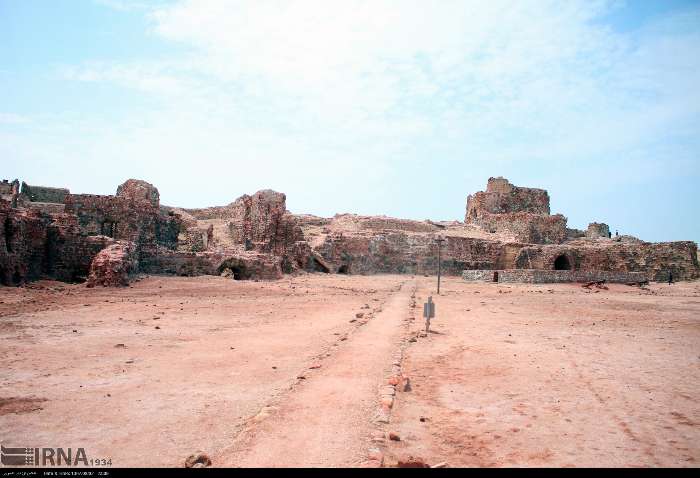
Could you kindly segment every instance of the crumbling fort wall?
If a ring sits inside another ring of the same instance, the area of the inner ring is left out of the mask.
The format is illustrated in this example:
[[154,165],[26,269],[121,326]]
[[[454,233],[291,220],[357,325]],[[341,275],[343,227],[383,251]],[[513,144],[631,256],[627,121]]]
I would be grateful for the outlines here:
[[92,257],[113,241],[105,236],[88,237],[81,235],[75,216],[64,214],[44,214],[31,209],[13,208],[6,202],[0,201],[0,282],[4,285],[16,285],[41,278],[45,276],[68,282],[81,281],[87,276]]
[[603,281],[611,283],[641,283],[648,280],[647,274],[642,272],[619,272],[595,270],[591,271],[534,270],[530,269],[517,269],[515,270],[465,270],[462,275],[463,280],[474,282],[523,283],[556,283],[579,282],[584,283],[598,281]]
[[77,195],[71,195],[66,196],[66,204],[65,213],[76,215],[82,234],[87,235],[104,235],[117,240],[123,240],[133,242],[141,249],[147,249],[156,244],[162,245],[173,249],[177,247],[177,239],[180,229],[180,218],[174,214],[162,213],[158,207],[152,205],[148,202],[140,202],[128,197],[92,195],[81,194]]
[[37,278],[41,275],[44,247],[46,240],[46,225],[39,214],[29,210],[12,208],[8,202],[0,200],[0,285],[18,285],[30,280]]
[[486,190],[468,197],[465,223],[404,220],[382,216],[337,215],[332,218],[291,214],[286,208],[286,195],[268,189],[244,196],[226,206],[201,209],[183,209],[161,206],[158,188],[145,181],[130,179],[118,187],[115,196],[69,194],[67,189],[27,186],[28,198],[18,189],[18,180],[0,182],[0,244],[0,284],[15,285],[42,277],[94,285],[125,285],[136,272],[184,275],[222,275],[236,279],[274,279],[300,271],[348,274],[398,273],[409,274],[434,274],[438,267],[438,238],[442,238],[440,266],[444,275],[460,275],[464,271],[509,271],[509,278],[525,277],[529,281],[594,276],[596,271],[614,274],[642,273],[653,280],[666,280],[670,271],[678,280],[700,278],[696,244],[692,242],[647,243],[628,236],[611,238],[606,224],[591,223],[586,232],[567,228],[565,216],[549,214],[549,197],[546,190],[516,187],[503,178],[490,178]]
[[500,177],[498,178],[489,178],[486,190],[468,196],[465,218],[465,223],[477,225],[488,232],[509,235],[514,241],[539,244],[556,244],[564,242],[568,238],[567,220],[562,214],[550,215],[550,200],[547,191],[541,189],[517,187]]
[[518,255],[512,268],[550,270],[556,269],[585,271],[644,272],[648,274],[650,280],[662,281],[667,279],[669,271],[679,280],[688,280],[700,278],[700,269],[695,252],[697,247],[696,243],[687,241],[657,243],[635,242],[628,243],[612,241],[605,245],[579,243],[547,246],[533,245],[523,247]]
[[25,182],[22,182],[21,191],[21,195],[29,201],[31,202],[54,203],[61,204],[65,203],[66,196],[70,194],[70,190],[63,188],[47,187],[30,185]]
[[465,222],[471,222],[477,219],[484,213],[497,214],[520,213],[528,213],[542,215],[550,215],[550,199],[546,190],[541,189],[518,187],[513,185],[505,178],[499,177],[497,178],[489,178],[486,190],[468,196]]
[[611,237],[609,227],[606,223],[598,223],[594,222],[589,224],[584,237],[593,238],[591,239],[600,238],[607,238]]
[[[359,274],[388,273],[433,274],[437,269],[437,247],[436,236],[392,231],[385,231],[380,233],[334,233],[327,236],[321,245],[315,248],[325,262],[327,268],[332,272]],[[447,275],[460,275],[463,269],[480,268],[491,268],[495,267],[506,246],[500,242],[458,236],[454,237],[446,236],[441,251],[441,265],[443,273]]]

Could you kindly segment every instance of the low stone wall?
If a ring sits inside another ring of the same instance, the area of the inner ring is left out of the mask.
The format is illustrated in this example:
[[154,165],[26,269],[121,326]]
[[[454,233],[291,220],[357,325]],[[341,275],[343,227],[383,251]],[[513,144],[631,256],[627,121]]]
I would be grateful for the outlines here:
[[639,272],[585,271],[518,269],[510,270],[464,270],[461,277],[467,281],[478,281],[508,283],[546,283],[587,282],[604,280],[611,283],[620,283],[639,282],[649,280],[648,274]]

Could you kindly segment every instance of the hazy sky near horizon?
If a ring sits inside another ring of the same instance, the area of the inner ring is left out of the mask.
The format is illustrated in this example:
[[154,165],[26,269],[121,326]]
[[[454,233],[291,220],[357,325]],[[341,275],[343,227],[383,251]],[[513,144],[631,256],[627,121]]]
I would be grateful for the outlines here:
[[227,204],[243,194],[267,188],[285,192],[290,211],[328,216],[343,212],[438,220],[463,220],[466,195],[483,189],[489,176],[505,176],[517,185],[548,189],[554,213],[567,215],[570,227],[585,228],[589,221],[605,222],[622,233],[652,240],[700,240],[700,2],[684,0],[568,0],[564,1],[370,0],[269,1],[265,0],[0,0],[0,178],[25,180],[30,184],[64,186],[77,193],[114,194],[118,184],[129,178],[142,178],[158,186],[163,204],[196,207]]

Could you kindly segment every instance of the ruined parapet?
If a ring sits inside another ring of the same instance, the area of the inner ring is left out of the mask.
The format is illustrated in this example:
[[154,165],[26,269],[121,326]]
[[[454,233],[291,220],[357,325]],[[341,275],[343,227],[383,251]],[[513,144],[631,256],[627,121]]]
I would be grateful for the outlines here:
[[130,179],[118,186],[116,196],[128,199],[138,203],[147,202],[157,209],[159,206],[159,193],[157,188],[146,181],[134,179]]
[[4,178],[0,184],[0,200],[7,201],[10,205],[15,206],[18,197],[20,193],[20,184],[17,178],[11,182]]
[[585,234],[585,237],[593,239],[598,238],[610,238],[610,233],[609,226],[604,223],[598,223],[594,222],[589,224]]
[[27,201],[32,202],[49,203],[64,204],[67,196],[71,193],[67,188],[61,188],[38,186],[29,185],[25,182],[22,182],[21,190],[21,194]]
[[349,231],[396,231],[426,233],[432,233],[440,231],[445,228],[428,221],[421,221],[395,218],[386,216],[363,216],[352,214],[336,214],[330,222],[329,225],[336,229],[340,227],[344,230]]
[[133,197],[128,194],[121,196],[88,195],[84,194],[79,195],[71,194],[66,197],[66,213],[77,215],[82,234],[91,236],[102,235],[110,237],[114,239],[135,242],[138,248],[151,247],[157,244],[173,249],[177,247],[181,224],[179,216],[171,211],[163,211],[157,206],[143,197]]
[[465,218],[465,222],[473,222],[486,213],[490,214],[525,213],[544,215],[550,215],[550,200],[547,191],[542,189],[518,187],[511,184],[506,178],[499,177],[497,178],[489,178],[486,191],[481,191],[469,196],[467,200],[467,206]]
[[93,287],[99,285],[107,287],[112,286],[125,286],[129,284],[130,278],[138,272],[138,263],[135,244],[127,241],[119,241],[101,250],[94,258],[91,263],[89,275],[86,282],[87,287]]
[[552,215],[544,215],[521,212],[517,213],[511,213],[497,214],[485,213],[475,222],[484,230],[491,233],[510,236],[516,241],[524,243],[541,244],[558,244],[567,240],[568,234],[566,225],[567,221],[566,217],[560,214]]
[[548,192],[542,189],[526,188],[514,186],[505,179],[499,178],[489,178],[486,190],[468,196],[465,218],[465,223],[479,226],[486,232],[503,235],[510,237],[515,241],[539,244],[555,244],[563,242],[568,238],[569,231],[566,226],[567,219],[562,215],[550,215],[550,202]]

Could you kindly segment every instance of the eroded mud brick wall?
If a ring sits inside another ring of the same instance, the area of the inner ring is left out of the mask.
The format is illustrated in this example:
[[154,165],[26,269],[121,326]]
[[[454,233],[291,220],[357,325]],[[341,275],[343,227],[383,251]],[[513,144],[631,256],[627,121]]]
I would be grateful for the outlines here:
[[[333,272],[344,271],[355,274],[396,273],[421,274],[434,274],[437,270],[437,244],[433,236],[389,231],[381,233],[330,233],[316,250],[331,267]],[[442,272],[447,275],[460,275],[464,269],[494,268],[503,252],[505,245],[497,241],[460,237],[446,237],[441,253]]]
[[524,212],[535,214],[550,215],[550,200],[547,191],[542,189],[518,187],[511,184],[506,178],[489,178],[486,191],[481,191],[469,196],[467,201],[466,222],[476,219],[483,213],[499,214]]
[[47,236],[43,268],[44,273],[58,280],[69,282],[82,282],[87,278],[92,260],[102,249],[113,244],[115,239],[105,236],[86,236],[82,234],[76,216],[69,214],[60,214],[50,216],[51,221],[47,226]]
[[8,203],[0,201],[0,282],[4,285],[17,285],[46,276],[68,282],[84,280],[88,273],[91,260],[99,251],[114,241],[106,237],[88,237],[81,235],[75,216],[64,214],[43,214],[31,209],[11,208]]
[[[286,195],[270,190],[263,190],[251,195],[243,195],[227,206],[198,209],[184,209],[184,214],[198,220],[207,220],[216,219],[224,221],[228,224],[228,233],[230,241],[241,249],[277,255],[282,258],[285,271],[289,272],[305,267],[310,258],[310,249],[304,241],[304,236],[296,217],[286,210]],[[197,224],[189,224],[185,237],[191,238],[193,248],[198,246],[197,238],[200,234]]]
[[65,203],[65,198],[71,192],[67,189],[63,188],[59,188],[39,186],[33,186],[23,182],[22,184],[21,193],[28,201],[33,202],[55,203],[60,204]]
[[594,222],[589,224],[585,234],[586,237],[591,238],[606,238],[610,237],[609,231],[609,227],[607,224]]
[[0,200],[0,285],[18,285],[22,283],[40,277],[42,270],[42,264],[46,239],[46,224],[38,213],[30,210],[12,208],[8,202]]
[[11,204],[15,202],[18,195],[19,195],[20,189],[19,181],[16,179],[13,181],[9,181],[5,179],[0,182],[0,199],[7,201]]
[[650,280],[662,281],[667,279],[669,271],[673,272],[675,278],[681,280],[690,280],[700,277],[700,269],[696,255],[697,245],[689,241],[660,243],[623,243],[601,247],[580,245],[530,246],[523,247],[517,257],[515,267],[522,269],[538,269],[553,270],[558,258],[564,257],[572,270],[585,271],[646,272]]
[[130,198],[111,196],[85,195],[69,195],[66,199],[66,213],[73,214],[77,217],[81,232],[86,235],[104,235],[114,239],[134,242],[143,249],[159,244],[172,249],[177,246],[177,238],[180,228],[180,222],[178,216],[165,213],[161,213],[160,209],[147,202],[140,203]]
[[465,218],[466,223],[477,225],[489,233],[506,233],[519,242],[542,244],[557,244],[565,241],[567,237],[566,219],[562,214],[550,215],[550,199],[546,190],[540,189],[516,187],[503,178],[490,178],[487,185],[486,191],[480,191],[468,197]]

